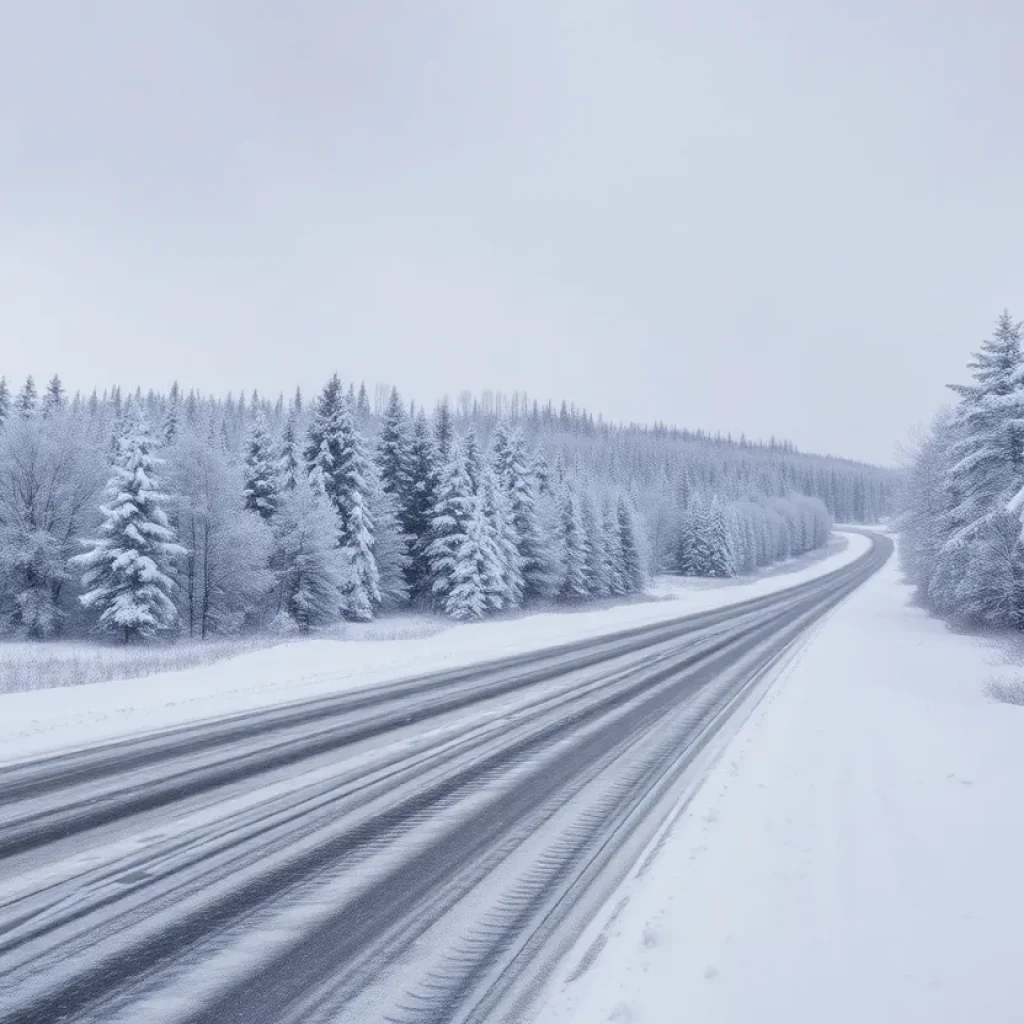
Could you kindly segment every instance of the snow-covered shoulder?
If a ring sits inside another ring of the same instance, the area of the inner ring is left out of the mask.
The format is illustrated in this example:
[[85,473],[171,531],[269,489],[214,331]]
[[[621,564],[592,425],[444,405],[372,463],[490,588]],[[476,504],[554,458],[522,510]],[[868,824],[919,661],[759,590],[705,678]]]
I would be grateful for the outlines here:
[[669,599],[634,603],[587,611],[541,613],[508,620],[459,625],[434,635],[392,640],[357,641],[330,639],[309,639],[254,651],[208,665],[141,678],[0,695],[0,763],[307,698],[536,651],[639,626],[661,622],[782,590],[838,569],[862,556],[872,543],[862,534],[850,533],[845,547],[830,556],[791,572],[712,590],[679,590]]
[[1019,956],[1024,890],[1018,882],[1024,826],[1019,810],[1024,763],[1024,708],[996,703],[985,696],[992,679],[1020,677],[993,644],[954,634],[913,606],[894,559],[826,620],[742,726],[646,872],[626,885],[626,905],[613,921],[598,918],[547,993],[540,1017],[546,1024],[675,1021],[684,1006],[686,1019],[709,1024],[748,1024],[752,1021],[809,1024],[1013,1022],[1021,1019]]

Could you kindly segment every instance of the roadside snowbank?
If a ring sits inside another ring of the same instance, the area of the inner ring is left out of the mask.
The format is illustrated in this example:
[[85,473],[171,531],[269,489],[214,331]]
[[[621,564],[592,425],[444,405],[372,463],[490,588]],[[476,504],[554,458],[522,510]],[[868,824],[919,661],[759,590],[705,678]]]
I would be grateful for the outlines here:
[[638,626],[657,623],[779,591],[828,573],[855,560],[871,546],[868,537],[849,533],[846,547],[834,555],[794,572],[709,591],[677,593],[673,599],[635,603],[591,611],[543,613],[515,619],[457,626],[432,636],[381,641],[314,639],[253,651],[218,663],[130,680],[118,680],[59,689],[0,694],[0,763],[110,740],[119,737],[355,688],[548,648]]
[[[672,1024],[683,1019],[708,1024],[865,1024],[968,1024],[1008,1024],[1022,1020],[1019,971],[1024,911],[1020,864],[1024,840],[1021,788],[1024,777],[1024,708],[993,703],[984,696],[986,679],[1016,674],[993,644],[953,634],[911,605],[893,560],[830,616],[742,727],[651,865],[624,890],[629,902],[613,921],[597,919],[550,988],[538,1018],[546,1024]],[[579,961],[604,935],[607,942],[582,974]]]

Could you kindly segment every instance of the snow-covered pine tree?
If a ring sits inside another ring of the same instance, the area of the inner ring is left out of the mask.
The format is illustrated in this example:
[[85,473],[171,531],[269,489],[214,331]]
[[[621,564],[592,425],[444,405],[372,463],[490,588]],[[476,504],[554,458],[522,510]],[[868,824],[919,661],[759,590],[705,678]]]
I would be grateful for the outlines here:
[[535,451],[530,466],[530,472],[536,487],[538,495],[553,495],[551,474],[546,454],[542,447],[538,447]]
[[335,504],[339,521],[339,543],[348,560],[348,577],[344,590],[344,607],[346,616],[354,621],[370,621],[381,601],[379,572],[374,553],[374,523],[368,506],[370,465],[363,438],[356,429],[352,410],[347,398],[342,407],[339,423],[340,457],[334,468],[335,479],[342,485],[336,490]]
[[714,558],[710,509],[702,497],[695,495],[691,499],[688,515],[692,530],[692,543],[690,553],[690,575],[701,577],[711,575]]
[[606,562],[605,575],[608,581],[609,593],[618,597],[629,593],[629,584],[619,526],[616,503],[609,498],[604,503],[601,520],[605,543],[605,554]]
[[448,464],[457,441],[450,406],[446,398],[437,406],[434,416],[434,440],[439,464],[443,466]]
[[964,576],[957,584],[953,617],[968,623],[1020,629],[1024,624],[1024,549],[1021,545],[1021,523],[1011,512],[1005,509],[992,516],[970,545]]
[[392,388],[388,399],[388,403],[383,416],[375,453],[375,459],[383,489],[393,498],[398,512],[403,518],[410,503],[413,484],[412,473],[411,428],[404,404],[396,388]]
[[311,478],[299,473],[293,486],[282,493],[279,509],[274,521],[274,551],[271,564],[276,576],[281,610],[296,624],[301,632],[309,632],[313,627],[337,621],[342,603],[342,589],[347,573],[345,556],[337,546],[337,525],[335,512],[325,497],[316,493]]
[[374,524],[374,544],[373,553],[377,565],[382,610],[394,610],[405,604],[409,598],[409,587],[407,577],[410,561],[408,539],[402,530],[398,508],[394,496],[383,487],[376,467],[371,466],[369,471],[367,501],[371,519]]
[[65,391],[59,376],[55,374],[49,382],[43,396],[41,409],[43,417],[50,417],[61,411],[67,403]]
[[908,458],[903,506],[896,521],[900,536],[898,551],[901,568],[915,588],[922,604],[941,613],[929,596],[933,578],[939,565],[942,548],[946,539],[943,528],[947,513],[947,476],[949,464],[951,413],[944,410],[935,419],[930,430],[921,439]]
[[355,411],[355,415],[358,422],[363,430],[368,425],[371,417],[371,409],[365,382],[361,382],[356,401]]
[[475,430],[471,427],[462,438],[462,448],[466,469],[470,481],[471,493],[479,494],[483,469],[483,456]]
[[447,611],[447,600],[456,582],[459,553],[468,534],[476,505],[467,473],[461,444],[457,441],[451,446],[451,455],[443,469],[438,483],[435,501],[430,523],[426,553],[429,563],[430,593],[435,606],[440,610]]
[[560,576],[552,536],[544,531],[545,517],[540,507],[541,498],[538,493],[536,480],[531,471],[526,445],[521,430],[496,429],[491,455],[492,465],[499,481],[507,496],[510,521],[510,534],[517,548],[523,581],[523,601],[531,601],[550,598],[556,593]]
[[37,391],[33,376],[29,375],[24,384],[15,401],[15,408],[18,415],[22,418],[29,418],[36,412],[37,402]]
[[710,530],[710,557],[707,574],[712,577],[725,578],[735,575],[735,565],[724,508],[717,495],[714,495],[709,506],[708,522]]
[[85,590],[80,599],[84,607],[99,611],[98,627],[119,634],[126,643],[174,626],[178,613],[171,597],[173,562],[184,553],[170,529],[155,471],[161,462],[153,453],[154,446],[145,417],[137,402],[128,403],[115,469],[107,485],[108,502],[102,508],[103,522],[91,550],[73,559],[82,570]]
[[728,541],[728,546],[732,553],[734,575],[743,573],[747,558],[745,525],[742,513],[735,504],[731,503],[724,507],[725,524]]
[[624,577],[628,593],[642,593],[646,585],[647,575],[642,537],[637,515],[633,506],[625,497],[620,497],[617,506],[617,520],[621,546]]
[[488,611],[495,607],[494,602],[497,597],[494,584],[496,553],[480,495],[471,495],[468,500],[470,509],[463,533],[452,536],[451,540],[457,540],[451,565],[450,580],[443,598],[443,611],[450,617],[460,621],[483,618]]
[[947,509],[944,528],[947,537],[934,583],[953,593],[952,602],[968,620],[993,625],[1018,625],[1024,617],[1024,606],[1008,614],[1024,591],[1024,578],[1019,577],[1020,559],[1005,560],[1005,524],[998,521],[1015,495],[1024,485],[1024,365],[1021,347],[1021,326],[1004,310],[991,337],[984,342],[970,365],[975,384],[952,386],[961,398],[955,414],[955,435],[947,478]]
[[171,387],[160,432],[164,446],[173,444],[177,437],[180,429],[182,416],[180,390],[176,380]]
[[275,464],[273,445],[268,425],[262,408],[257,407],[253,416],[245,448],[243,490],[245,510],[258,514],[264,521],[271,521],[276,510],[279,492],[279,479]]
[[0,376],[0,430],[5,425],[11,414],[11,404],[10,393],[6,377]]
[[754,515],[748,504],[740,510],[738,523],[743,536],[743,549],[744,555],[741,570],[745,575],[756,571],[758,564],[758,545],[754,523]]
[[564,481],[561,487],[558,502],[558,538],[560,559],[562,570],[558,594],[562,600],[574,601],[586,598],[588,594],[588,585],[586,569],[588,556],[586,538],[582,522],[578,497],[569,481]]
[[297,410],[293,407],[286,418],[283,430],[276,463],[277,487],[279,492],[294,489],[300,476],[304,475],[301,448],[299,439],[300,435]]
[[341,412],[344,401],[344,392],[338,375],[334,374],[324,387],[322,392],[315,400],[305,450],[305,461],[309,470],[318,469],[322,475],[325,494],[336,507],[335,493],[341,486],[340,480],[334,480],[335,468],[340,459],[340,426]]
[[593,597],[608,596],[611,592],[611,581],[609,571],[608,543],[595,500],[589,489],[584,489],[581,494],[581,519],[586,541],[585,548],[586,552],[585,569],[588,593]]
[[348,572],[345,588],[345,615],[356,621],[369,621],[380,602],[379,575],[373,553],[373,525],[367,505],[367,478],[369,468],[363,440],[355,427],[352,408],[336,373],[326,385],[317,402],[306,450],[307,465],[321,474],[323,490],[338,514],[338,544],[346,553]]
[[410,544],[410,561],[407,578],[413,599],[424,603],[433,601],[432,590],[432,560],[428,550],[433,539],[432,522],[438,499],[438,491],[442,469],[428,419],[421,409],[414,419],[410,446],[409,471],[410,488],[408,500],[401,514],[401,524]]
[[692,500],[680,512],[676,528],[676,540],[674,554],[672,563],[675,570],[685,576],[698,576],[695,566],[695,518],[696,508]]
[[498,610],[518,607],[523,602],[524,584],[521,558],[516,541],[508,495],[501,486],[492,468],[487,465],[482,469],[478,496],[487,527],[488,555],[487,571],[485,582],[489,609]]
[[508,494],[511,490],[511,481],[513,470],[513,438],[514,428],[505,420],[499,420],[491,436],[488,460],[499,484]]

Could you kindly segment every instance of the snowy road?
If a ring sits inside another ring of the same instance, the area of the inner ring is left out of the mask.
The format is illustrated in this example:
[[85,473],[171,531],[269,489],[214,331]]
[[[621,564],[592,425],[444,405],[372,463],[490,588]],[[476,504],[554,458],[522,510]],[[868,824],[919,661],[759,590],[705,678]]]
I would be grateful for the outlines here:
[[686,772],[736,707],[794,640],[889,558],[892,543],[879,536],[866,556],[834,573],[781,592],[680,620],[480,666],[271,709],[0,769],[0,1023],[47,1024],[58,1021],[189,1022],[196,1024],[345,1021],[437,1022],[516,1019],[565,946],[608,896],[625,867],[656,834]]

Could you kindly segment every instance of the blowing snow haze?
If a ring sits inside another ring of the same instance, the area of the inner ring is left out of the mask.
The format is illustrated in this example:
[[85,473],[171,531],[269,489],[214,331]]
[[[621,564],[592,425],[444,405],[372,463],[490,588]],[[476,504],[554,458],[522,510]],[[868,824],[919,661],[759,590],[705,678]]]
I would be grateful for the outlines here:
[[316,390],[335,368],[348,380],[384,381],[425,402],[455,388],[524,390],[543,400],[568,398],[609,418],[790,438],[802,448],[885,462],[908,428],[928,417],[946,381],[961,379],[964,338],[979,338],[1002,306],[1021,307],[1021,148],[1014,133],[1023,86],[1017,50],[1024,14],[1017,3],[866,2],[855,5],[735,2],[693,5],[647,0],[525,0],[510,4],[223,0],[156,5],[111,0],[96,4],[7,4],[0,17],[0,335],[8,380],[59,372],[72,390],[129,382],[166,389],[174,378],[211,392]]

